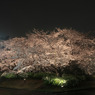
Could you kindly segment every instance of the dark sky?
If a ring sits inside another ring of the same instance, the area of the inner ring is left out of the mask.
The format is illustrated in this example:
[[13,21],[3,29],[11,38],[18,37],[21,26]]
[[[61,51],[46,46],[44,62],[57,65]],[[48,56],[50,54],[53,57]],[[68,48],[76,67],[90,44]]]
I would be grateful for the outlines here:
[[93,31],[95,31],[95,6],[94,2],[91,2],[91,0],[87,1],[89,0],[61,0],[63,1],[59,0],[28,0],[24,1],[20,0],[1,0],[0,3],[0,36],[10,35],[11,36],[22,36],[26,33],[30,31],[34,28],[38,29],[51,30],[55,28],[55,27],[66,28],[72,28],[82,32]]

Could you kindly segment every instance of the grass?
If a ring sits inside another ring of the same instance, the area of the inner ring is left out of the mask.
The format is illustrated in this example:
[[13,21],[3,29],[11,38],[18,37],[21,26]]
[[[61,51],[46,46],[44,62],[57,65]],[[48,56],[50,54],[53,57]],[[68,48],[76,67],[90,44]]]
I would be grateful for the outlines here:
[[28,73],[28,78],[29,78],[42,79],[43,77],[50,76],[55,76],[55,74],[45,73],[41,72],[35,73],[28,72],[27,75]]
[[36,73],[29,72],[25,73],[18,74],[12,73],[7,73],[1,76],[1,78],[11,79],[16,78],[29,78],[38,79],[42,79],[43,77],[50,76],[55,76],[55,74],[46,73],[40,72]]
[[13,73],[9,73],[2,75],[1,78],[10,79],[18,78],[17,77],[17,75]]

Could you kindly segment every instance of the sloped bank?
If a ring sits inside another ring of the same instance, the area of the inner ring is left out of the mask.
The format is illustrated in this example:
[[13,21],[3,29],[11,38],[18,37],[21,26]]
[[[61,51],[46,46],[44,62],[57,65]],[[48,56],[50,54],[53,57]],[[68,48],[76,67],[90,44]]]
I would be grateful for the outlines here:
[[[42,91],[53,92],[72,91],[86,89],[94,87],[93,88],[95,87],[95,86],[92,85],[86,86],[88,81],[86,76],[82,75],[83,76],[79,75],[81,76],[69,75],[65,75],[65,74],[61,77],[56,76],[55,74],[39,73],[31,73],[27,72],[29,73],[23,73],[18,75],[13,73],[8,73],[2,76],[0,80],[0,87],[6,88],[23,89],[34,91]],[[89,82],[91,82],[90,80]],[[94,82],[95,84],[95,81]]]

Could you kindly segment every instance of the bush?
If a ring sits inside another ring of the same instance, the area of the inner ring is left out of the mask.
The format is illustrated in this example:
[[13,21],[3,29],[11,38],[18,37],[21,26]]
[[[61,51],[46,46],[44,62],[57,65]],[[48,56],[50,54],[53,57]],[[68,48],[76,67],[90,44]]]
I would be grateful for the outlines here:
[[86,80],[85,76],[77,76],[69,75],[65,75],[61,77],[51,77],[47,76],[43,78],[46,84],[57,86],[62,87],[69,87],[67,88],[71,87],[74,87],[78,85],[81,81]]
[[44,78],[44,80],[46,84],[50,84],[56,86],[60,86],[63,87],[66,83],[68,81],[62,78],[56,77],[48,77],[48,76]]

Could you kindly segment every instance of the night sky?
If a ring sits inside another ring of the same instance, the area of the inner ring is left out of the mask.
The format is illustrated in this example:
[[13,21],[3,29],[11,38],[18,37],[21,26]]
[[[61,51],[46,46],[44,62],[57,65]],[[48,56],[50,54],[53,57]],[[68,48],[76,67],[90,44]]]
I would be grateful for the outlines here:
[[24,34],[30,32],[35,28],[41,30],[41,29],[48,30],[52,30],[56,27],[65,28],[70,28],[75,29],[82,32],[93,31],[95,31],[95,3],[90,0],[89,1],[83,0],[61,0],[63,1],[59,0],[28,0],[24,1],[18,0],[1,0],[0,3],[0,37],[8,35],[12,37],[17,36],[21,36],[26,35]]

